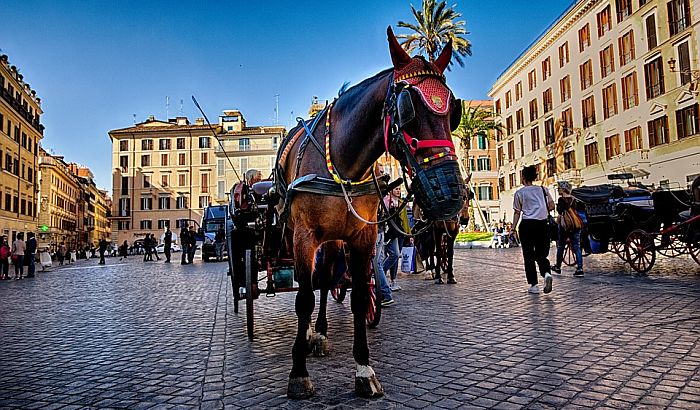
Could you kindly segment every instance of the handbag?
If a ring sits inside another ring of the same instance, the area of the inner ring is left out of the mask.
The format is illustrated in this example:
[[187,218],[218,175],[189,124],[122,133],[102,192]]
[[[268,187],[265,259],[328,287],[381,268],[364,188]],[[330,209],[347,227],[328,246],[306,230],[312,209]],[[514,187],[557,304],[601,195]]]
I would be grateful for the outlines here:
[[[549,211],[548,210],[547,219],[547,230],[550,241],[557,241],[559,236],[558,227],[557,223]],[[545,207],[547,207],[547,195],[544,187],[542,187],[543,194],[545,201]]]
[[560,216],[559,220],[561,228],[566,232],[570,232],[574,231],[583,227],[583,223],[580,217],[574,208],[574,201],[572,200],[569,204],[569,206]]

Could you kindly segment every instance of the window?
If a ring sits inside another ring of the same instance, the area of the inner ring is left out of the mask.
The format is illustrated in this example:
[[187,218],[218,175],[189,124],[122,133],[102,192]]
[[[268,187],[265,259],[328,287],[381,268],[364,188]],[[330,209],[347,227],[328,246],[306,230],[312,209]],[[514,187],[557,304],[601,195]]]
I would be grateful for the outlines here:
[[665,144],[669,142],[668,133],[668,122],[667,115],[659,118],[652,120],[648,122],[649,142],[649,147],[652,148],[659,145]]
[[169,227],[169,220],[167,219],[160,219],[162,220],[158,220],[158,229],[164,229],[167,227]]
[[522,133],[519,136],[520,158],[524,156],[524,137]]
[[185,138],[177,138],[176,141],[176,145],[177,149],[185,149]]
[[483,134],[478,134],[477,137],[477,148],[481,150],[485,150],[488,149],[488,138]]
[[161,187],[163,187],[164,188],[169,186],[169,174],[162,174],[161,177]]
[[616,134],[605,138],[605,144],[606,160],[609,160],[616,156],[620,154],[620,145],[619,134]]
[[576,167],[575,155],[575,151],[564,152],[564,169],[571,169]]
[[187,197],[183,196],[179,196],[176,201],[176,209],[187,209],[188,205]]
[[119,150],[122,151],[128,151],[128,140],[120,140],[119,143]]
[[272,149],[274,150],[278,149],[279,143],[279,138],[276,136],[272,138]]
[[543,92],[543,113],[545,114],[551,111],[553,106],[552,101],[552,89],[550,88]]
[[515,148],[514,141],[512,140],[508,142],[508,159],[509,161],[513,161],[515,158]]
[[143,167],[150,166],[150,155],[142,155],[141,158],[141,166]]
[[560,99],[562,103],[570,99],[571,97],[571,86],[570,77],[568,74],[567,76],[560,80]]
[[123,176],[121,178],[121,189],[120,191],[121,195],[128,195],[129,185],[129,177]]
[[151,187],[151,183],[150,182],[151,176],[149,175],[143,175],[143,188],[149,188]]
[[217,162],[217,176],[220,177],[224,177],[225,175],[225,160],[223,159],[218,159]]
[[643,147],[641,131],[640,127],[636,127],[631,129],[624,131],[625,151],[627,152],[638,149],[642,149]]
[[475,171],[476,169],[476,165],[475,158],[473,157],[469,157],[468,164],[469,168],[468,171],[471,172]]
[[209,196],[200,196],[199,199],[199,206],[200,208],[204,208],[208,206],[209,204]]
[[499,146],[497,149],[497,163],[499,167],[503,165],[505,161],[505,155],[504,150],[502,146]]
[[555,175],[556,171],[556,159],[554,158],[548,158],[546,161],[546,173],[547,177],[552,177]]
[[536,75],[536,71],[534,69],[528,73],[528,81],[529,91],[531,91],[536,87],[537,83]]
[[203,193],[207,193],[209,192],[208,187],[208,173],[202,173],[201,176],[201,186],[200,186],[202,194]]
[[639,103],[638,96],[638,92],[636,72],[632,72],[632,73],[622,78],[621,82],[622,86],[623,109],[626,110],[633,107],[637,106]]
[[590,166],[599,163],[597,142],[592,142],[584,146],[585,158],[585,165]]
[[140,148],[144,151],[154,150],[153,149],[153,140],[151,139],[143,139],[141,142],[142,147]]
[[690,60],[688,42],[680,43],[677,48],[679,61],[679,66],[678,68],[680,73],[681,85],[684,85],[691,82],[692,78],[691,73]]
[[604,119],[607,119],[617,114],[618,110],[617,101],[616,86],[615,82],[609,86],[603,89],[603,109]]
[[590,96],[582,101],[583,128],[588,128],[596,123],[595,116],[595,109],[594,96]]
[[160,197],[159,200],[159,209],[161,210],[165,210],[170,209],[170,197]]
[[182,186],[180,187],[186,186],[186,174],[182,173],[180,174],[178,174],[178,186]]
[[668,16],[670,35],[672,36],[684,30],[690,26],[690,0],[672,0],[667,3]]
[[555,142],[554,122],[553,118],[551,118],[546,120],[544,124],[545,136],[545,144],[547,145],[551,144]]
[[698,133],[698,105],[697,103],[686,108],[676,111],[677,133],[678,139],[689,137]]
[[491,169],[491,165],[490,158],[487,156],[483,157],[479,157],[477,160],[477,170],[480,171],[490,171]]
[[597,14],[597,25],[598,37],[602,37],[606,32],[610,31],[611,27],[612,27],[611,22],[611,16],[610,7],[609,5],[602,10],[602,11]]
[[502,110],[501,109],[501,100],[499,99],[497,99],[495,103],[495,108],[496,114],[500,115]]
[[513,120],[512,116],[508,116],[506,119],[506,135],[511,135],[513,131]]
[[161,166],[168,166],[168,154],[161,154]]
[[559,54],[559,65],[561,69],[566,63],[570,62],[568,41],[567,41],[560,46],[558,50]]
[[515,174],[514,172],[509,174],[509,185],[512,189],[513,188],[516,186],[516,179]]
[[592,64],[591,59],[580,65],[580,84],[582,92],[593,84],[593,75]]
[[513,104],[512,103],[511,91],[507,91],[505,95],[505,101],[506,109],[511,108],[509,107]]
[[517,130],[521,129],[524,125],[524,113],[522,108],[516,111],[516,128]]
[[571,135],[574,133],[573,119],[572,108],[569,108],[563,111],[561,121],[562,129],[562,133],[564,137]]
[[616,0],[617,20],[618,23],[625,19],[628,16],[632,14],[632,0]]
[[542,78],[544,82],[548,77],[552,76],[551,75],[551,61],[550,57],[548,57],[542,61]]
[[531,129],[531,149],[533,152],[538,150],[540,149],[540,145],[539,128],[540,127],[536,126]]
[[117,225],[117,230],[121,231],[130,229],[130,221],[119,221]]
[[153,199],[152,201],[152,197],[148,196],[149,197],[142,197],[141,200],[141,210],[152,210],[153,204],[152,206]]
[[169,139],[159,139],[159,150],[170,150],[171,148],[171,140]]
[[515,101],[519,101],[523,94],[522,87],[522,82],[518,82],[515,86]]
[[208,137],[199,137],[199,148],[210,148],[210,138]]
[[493,200],[493,190],[491,185],[480,185],[478,188],[478,192],[479,200]]
[[153,229],[152,228],[152,221],[150,220],[141,220],[140,223],[140,229],[147,230]]
[[614,72],[615,67],[614,66],[614,54],[613,45],[611,44],[600,52],[600,61],[601,77],[603,78],[607,77],[610,73]]
[[621,67],[629,63],[634,60],[635,56],[634,41],[633,30],[628,31],[628,32],[618,39],[618,44],[620,64]]
[[206,152],[202,152],[201,155],[201,165],[208,165],[208,153]]
[[217,184],[217,198],[220,199],[225,199],[226,190],[225,187],[225,181],[218,181]]
[[659,96],[665,92],[664,83],[662,58],[659,57],[644,65],[645,72],[646,94],[648,100]]
[[650,14],[645,20],[647,39],[648,50],[651,50],[656,47],[658,43],[657,38],[655,18],[655,14]]
[[537,99],[534,99],[529,102],[529,105],[530,121],[535,121],[538,117],[538,108]]
[[181,165],[186,165],[186,155],[183,153],[179,153],[178,156],[178,164]]
[[128,168],[128,163],[129,163],[127,155],[121,155],[119,161],[121,170],[125,172]]
[[589,25],[587,24],[581,28],[578,32],[579,46],[579,51],[582,52],[586,49],[585,48],[590,46],[591,45],[590,36],[590,32]]

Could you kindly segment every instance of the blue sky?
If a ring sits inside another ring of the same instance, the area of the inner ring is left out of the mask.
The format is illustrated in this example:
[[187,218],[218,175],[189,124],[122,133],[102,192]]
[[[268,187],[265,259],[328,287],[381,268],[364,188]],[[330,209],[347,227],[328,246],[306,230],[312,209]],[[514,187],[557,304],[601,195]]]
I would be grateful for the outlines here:
[[[192,120],[199,115],[190,98],[194,94],[213,123],[224,108],[241,109],[249,125],[272,125],[275,121],[275,95],[279,95],[279,123],[289,127],[292,117],[307,115],[312,96],[331,100],[346,80],[353,84],[391,66],[385,31],[389,24],[395,28],[399,20],[412,21],[410,3],[420,8],[420,0],[323,1],[45,1],[23,0],[4,3],[0,28],[0,47],[42,100],[45,148],[91,168],[100,187],[111,189],[111,145],[107,131],[132,125],[152,115],[166,119],[166,97],[169,97],[169,117],[183,114]],[[493,2],[451,1],[466,21],[474,56],[468,57],[464,68],[455,65],[448,75],[448,83],[458,97],[465,99],[483,99],[500,73],[550,24],[571,4],[571,0]]]

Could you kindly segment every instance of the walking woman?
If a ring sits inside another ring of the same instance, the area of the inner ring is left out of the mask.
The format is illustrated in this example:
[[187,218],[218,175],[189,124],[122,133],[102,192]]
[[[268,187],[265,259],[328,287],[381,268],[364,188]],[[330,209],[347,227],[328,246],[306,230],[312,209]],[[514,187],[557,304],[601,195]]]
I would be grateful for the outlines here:
[[21,232],[17,234],[16,240],[13,242],[12,249],[12,257],[15,269],[15,279],[23,280],[24,268],[24,258],[26,247],[24,240],[24,234],[25,233]]
[[528,166],[522,169],[523,186],[515,193],[513,206],[514,210],[514,218],[512,227],[513,231],[520,220],[519,233],[527,281],[530,286],[528,292],[534,294],[539,294],[536,264],[539,269],[539,273],[544,279],[544,294],[552,291],[552,277],[550,273],[550,265],[548,258],[550,238],[548,234],[547,219],[549,212],[554,209],[554,203],[547,190],[541,186],[536,186],[532,184],[537,178],[537,171],[535,166]]
[[561,273],[561,265],[567,240],[570,242],[576,258],[576,270],[574,274],[575,277],[583,277],[583,260],[581,248],[581,227],[573,226],[569,218],[564,217],[570,208],[576,211],[576,200],[571,194],[572,188],[570,183],[566,181],[558,181],[558,192],[560,196],[557,202],[556,209],[559,216],[559,224],[558,222],[559,234],[557,244],[556,264],[550,269],[557,273]]

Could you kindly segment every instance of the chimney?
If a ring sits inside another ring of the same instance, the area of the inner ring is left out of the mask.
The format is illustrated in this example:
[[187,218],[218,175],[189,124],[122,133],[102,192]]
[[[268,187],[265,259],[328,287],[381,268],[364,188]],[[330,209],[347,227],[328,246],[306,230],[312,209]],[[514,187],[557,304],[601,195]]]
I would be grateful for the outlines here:
[[176,117],[176,121],[177,125],[189,125],[189,121],[188,121],[187,117]]
[[149,115],[148,120],[150,122],[155,121],[155,116],[153,115]]
[[196,118],[195,121],[195,125],[201,126],[204,125],[204,118]]

